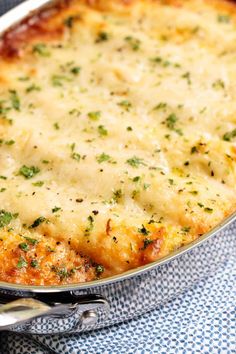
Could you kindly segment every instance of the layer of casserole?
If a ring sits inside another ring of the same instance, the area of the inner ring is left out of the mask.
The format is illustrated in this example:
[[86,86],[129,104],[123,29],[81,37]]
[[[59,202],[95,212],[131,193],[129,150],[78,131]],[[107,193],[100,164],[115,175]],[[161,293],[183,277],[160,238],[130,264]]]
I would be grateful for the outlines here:
[[0,41],[0,280],[15,283],[42,285],[82,282],[121,273],[156,260],[195,240],[236,210],[236,6],[232,2],[219,0],[68,0],[57,2],[39,11],[5,33]]

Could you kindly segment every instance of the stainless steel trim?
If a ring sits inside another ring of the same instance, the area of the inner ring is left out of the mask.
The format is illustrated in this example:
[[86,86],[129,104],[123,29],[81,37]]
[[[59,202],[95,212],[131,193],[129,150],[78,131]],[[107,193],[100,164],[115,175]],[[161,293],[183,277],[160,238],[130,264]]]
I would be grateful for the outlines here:
[[[79,290],[106,285],[139,275],[151,270],[156,267],[171,261],[203,243],[217,233],[223,230],[229,224],[236,220],[236,211],[211,230],[193,242],[179,249],[167,256],[152,263],[131,270],[124,273],[107,278],[93,281],[85,283],[81,283],[72,285],[52,286],[29,286],[10,283],[0,282],[0,288],[15,291],[15,290],[36,293],[58,293],[62,291]],[[30,12],[35,11],[56,1],[54,0],[28,0],[11,10],[0,18],[0,36],[9,28],[22,20],[30,14]]]
[[[54,318],[58,320],[78,314],[78,320],[71,326],[70,331],[86,330],[88,328],[93,328],[99,320],[105,321],[108,316],[110,311],[109,303],[102,297],[98,295],[96,297],[88,295],[86,297],[82,296],[77,296],[77,299],[75,303],[57,303],[53,305],[50,305],[38,300],[31,298],[21,298],[19,299],[0,306],[0,330],[14,330],[16,326],[27,324],[38,317],[42,318],[47,317]],[[56,331],[52,333],[58,333],[58,329]],[[62,330],[63,334],[65,331],[63,328]]]

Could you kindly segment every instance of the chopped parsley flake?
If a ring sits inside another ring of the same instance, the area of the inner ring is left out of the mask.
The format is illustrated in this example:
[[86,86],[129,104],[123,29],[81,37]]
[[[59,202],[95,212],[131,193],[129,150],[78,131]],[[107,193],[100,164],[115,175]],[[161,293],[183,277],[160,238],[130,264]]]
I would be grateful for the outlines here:
[[19,173],[19,174],[23,176],[27,179],[31,179],[32,178],[41,171],[40,170],[38,167],[33,166],[29,167],[29,166],[24,165],[20,168]]
[[103,42],[108,41],[110,36],[109,35],[107,32],[106,32],[103,31],[99,32],[96,39],[96,43],[100,43]]
[[225,133],[223,136],[223,140],[228,141],[230,142],[232,139],[236,137],[236,129],[235,129],[230,132]]
[[34,221],[30,227],[29,227],[30,229],[38,227],[39,225],[46,221],[46,218],[42,216],[39,217],[35,220]]
[[145,250],[149,245],[153,243],[153,240],[147,239],[146,238],[143,242],[143,248],[142,246],[141,250]]
[[57,123],[59,122],[55,122],[53,125],[55,129],[55,130],[59,130],[60,128],[59,124]]
[[25,239],[29,244],[34,246],[35,245],[39,243],[40,242],[36,239],[35,239],[28,237],[24,236]]
[[159,56],[156,57],[151,59],[151,62],[159,64],[163,67],[165,68],[170,66],[171,65],[176,68],[180,68],[180,64],[176,63],[173,63],[168,60],[164,59]]
[[20,269],[26,267],[27,267],[28,264],[26,260],[21,256],[20,257],[17,264],[17,268]]
[[230,22],[231,20],[230,16],[226,14],[219,14],[217,17],[217,21],[220,23],[225,23],[225,24]]
[[206,207],[205,206],[204,211],[208,213],[212,213],[213,211],[213,209],[208,207]]
[[122,197],[123,193],[122,195],[122,191],[123,190],[119,189],[115,191],[114,190],[112,200],[117,203],[118,203],[118,202]]
[[181,231],[184,233],[188,233],[190,231],[191,227],[187,226],[183,227],[182,226]]
[[146,229],[144,225],[142,225],[142,227],[138,229],[138,232],[144,235],[148,235],[150,232]]
[[26,88],[26,93],[29,93],[35,91],[40,91],[41,90],[40,86],[35,85],[37,84],[34,84],[30,85],[30,86]]
[[193,191],[189,191],[190,194],[194,195],[198,195],[198,191],[194,190]]
[[66,269],[66,267],[57,267],[53,265],[51,268],[52,271],[56,273],[57,277],[58,275],[61,281],[62,280],[66,278],[70,277],[74,274],[76,270],[80,268],[80,267],[73,268],[69,270]]
[[126,163],[135,168],[137,168],[141,165],[146,166],[146,164],[145,164],[143,159],[139,158],[140,157],[133,156],[133,157],[127,160]]
[[72,143],[70,146],[71,151],[73,152],[75,150],[76,144],[77,143]]
[[32,48],[33,53],[38,54],[40,56],[44,57],[48,57],[50,56],[50,52],[47,47],[46,44],[42,43],[38,43],[33,46],[33,50]]
[[182,75],[182,78],[186,79],[189,86],[190,84],[191,86],[190,72],[186,72],[186,73]]
[[133,51],[138,51],[140,48],[141,42],[140,40],[135,38],[131,36],[127,36],[126,38],[125,36],[125,40],[130,46]]
[[133,182],[137,182],[141,180],[141,177],[139,176],[137,176],[132,179]]
[[18,214],[13,214],[4,210],[0,210],[0,228],[1,228],[8,225],[10,222],[16,218],[17,218]]
[[213,88],[218,90],[219,89],[224,89],[225,87],[225,82],[224,84],[223,80],[219,79],[217,80],[214,82],[213,82],[212,86]]
[[32,268],[37,268],[38,266],[38,261],[36,260],[31,260],[30,265]]
[[40,187],[44,185],[44,182],[42,181],[38,181],[31,184],[34,186],[39,187]]
[[160,102],[158,105],[153,108],[153,110],[165,110],[167,107],[167,103],[163,102]]
[[128,100],[124,100],[120,102],[119,101],[118,105],[123,108],[127,111],[129,111],[132,106],[131,102],[128,101]]
[[74,67],[70,70],[72,74],[77,75],[80,73],[81,69],[79,66],[75,66],[77,67]]
[[195,146],[194,145],[191,149],[191,154],[197,153],[198,151],[197,147]]
[[101,265],[97,265],[96,268],[96,273],[98,277],[101,273],[105,272],[104,271],[104,267]]
[[12,105],[12,109],[13,107],[16,111],[20,111],[21,104],[20,103],[20,99],[18,93],[17,94],[16,90],[9,90],[11,103]]
[[71,154],[71,158],[79,162],[81,158],[81,155],[78,153],[74,152]]
[[91,120],[95,121],[99,120],[99,119],[101,116],[101,112],[99,111],[93,111],[95,112],[90,112],[89,111],[88,116]]
[[88,236],[92,230],[94,226],[94,220],[92,216],[90,215],[87,219],[89,224],[88,225],[85,230],[85,236]]
[[23,242],[24,243],[20,243],[19,246],[20,249],[26,252],[29,250],[29,245],[27,243]]
[[174,185],[174,180],[172,179],[168,179],[170,185]]
[[107,136],[108,135],[108,131],[107,130],[103,125],[99,125],[98,128],[98,132],[100,136]]
[[56,207],[56,206],[52,209],[52,213],[55,213],[61,210],[61,208],[60,207]]
[[113,161],[110,155],[103,153],[101,154],[96,156],[96,159],[98,163],[108,162],[112,162]]
[[180,135],[183,135],[182,131],[180,129],[176,129],[176,124],[178,120],[177,116],[173,113],[169,115],[166,119],[165,123],[166,125],[169,129],[174,131]]
[[10,146],[15,144],[15,141],[11,139],[12,140],[5,141],[5,145],[6,145]]
[[52,75],[51,80],[53,86],[56,87],[62,87],[64,82],[67,81],[71,81],[71,79],[66,76],[62,75]]
[[72,28],[74,23],[75,17],[73,16],[68,16],[64,21],[64,25],[68,27],[68,28]]

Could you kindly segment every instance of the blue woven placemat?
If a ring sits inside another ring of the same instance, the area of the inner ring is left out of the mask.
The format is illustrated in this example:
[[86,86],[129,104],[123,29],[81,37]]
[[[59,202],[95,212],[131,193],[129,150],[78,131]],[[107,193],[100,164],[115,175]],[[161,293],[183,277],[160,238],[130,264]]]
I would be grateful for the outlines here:
[[[4,332],[0,334],[0,352],[4,354],[47,354],[51,353],[64,354],[71,353],[75,354],[80,353],[147,353],[170,354],[184,353],[215,354],[231,354],[236,353],[236,222],[235,227],[231,232],[224,235],[224,243],[227,252],[227,238],[234,236],[234,247],[230,257],[216,272],[201,280],[180,296],[139,318],[113,327],[78,335],[66,336],[31,336],[15,334]],[[0,15],[13,6],[21,2],[20,0],[0,0]]]

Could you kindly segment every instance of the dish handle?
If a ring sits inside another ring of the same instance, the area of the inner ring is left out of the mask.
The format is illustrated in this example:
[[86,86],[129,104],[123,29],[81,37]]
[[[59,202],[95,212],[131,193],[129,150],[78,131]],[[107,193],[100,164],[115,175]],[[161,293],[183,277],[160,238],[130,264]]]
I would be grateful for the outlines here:
[[109,304],[107,300],[100,295],[94,294],[76,295],[76,292],[69,291],[61,293],[41,293],[37,294],[33,293],[31,297],[18,297],[14,295],[0,295],[0,303],[3,303],[0,307],[0,330],[21,331],[29,331],[38,334],[48,334],[78,332],[97,328],[99,324],[107,318],[109,314]]

